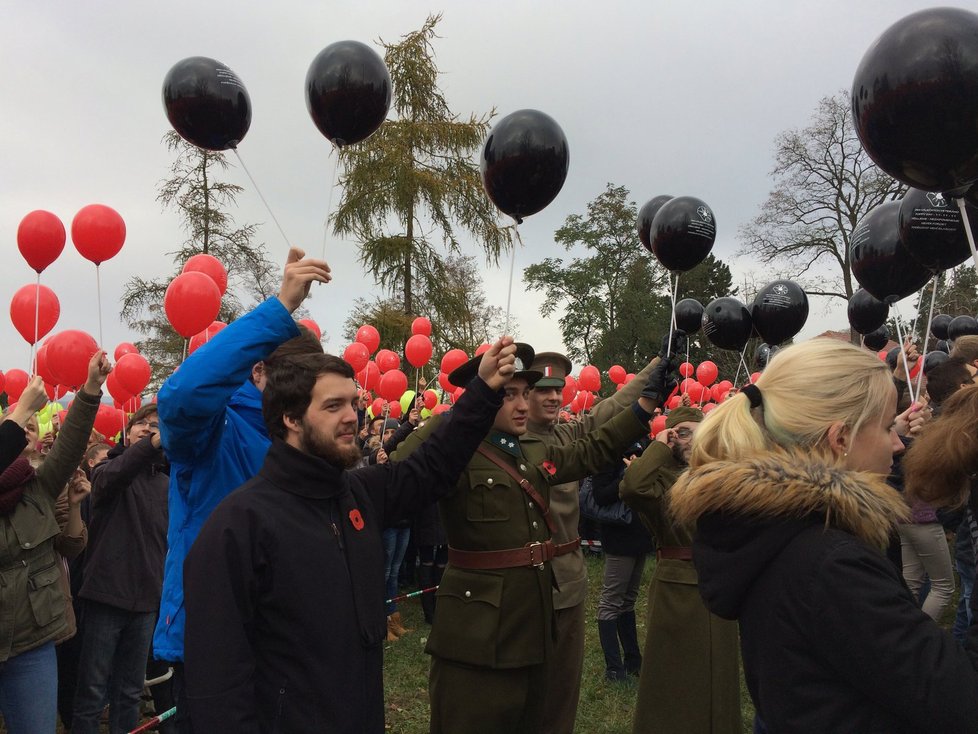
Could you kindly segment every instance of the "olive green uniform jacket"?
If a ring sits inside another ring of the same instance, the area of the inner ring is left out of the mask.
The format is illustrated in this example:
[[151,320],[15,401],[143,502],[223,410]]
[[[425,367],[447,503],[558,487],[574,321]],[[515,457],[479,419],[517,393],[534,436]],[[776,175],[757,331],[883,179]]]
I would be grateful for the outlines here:
[[54,546],[56,537],[61,532],[55,514],[56,500],[82,459],[94,421],[100,398],[78,391],[64,424],[51,450],[28,485],[19,503],[9,515],[0,517],[0,662],[62,636],[67,630],[65,596],[60,585],[60,560]]
[[[660,559],[656,564],[649,587],[646,639],[633,726],[634,734],[676,732],[687,734],[736,734],[742,730],[738,659],[738,631],[736,622],[721,619],[708,612],[699,594],[697,574],[692,560]],[[620,497],[637,513],[653,535],[659,547],[692,546],[691,531],[672,522],[667,511],[667,494],[685,466],[675,459],[670,448],[655,440],[628,468],[620,485]]]
[[[517,668],[545,663],[552,653],[553,573],[550,562],[538,567],[522,567],[493,570],[467,570],[447,565],[438,593],[438,612],[425,649],[429,654],[463,664],[493,669]],[[475,454],[458,482],[455,492],[440,501],[439,510],[451,548],[472,551],[507,550],[550,539],[550,532],[540,509],[504,470],[480,454]],[[633,410],[624,411],[585,438],[565,446],[549,446],[540,440],[526,437],[522,440],[495,431],[481,444],[526,477],[543,499],[549,502],[552,486],[586,476],[616,459],[622,450],[644,433],[648,428]],[[433,419],[408,437],[392,458],[397,461],[408,454],[432,431]]]

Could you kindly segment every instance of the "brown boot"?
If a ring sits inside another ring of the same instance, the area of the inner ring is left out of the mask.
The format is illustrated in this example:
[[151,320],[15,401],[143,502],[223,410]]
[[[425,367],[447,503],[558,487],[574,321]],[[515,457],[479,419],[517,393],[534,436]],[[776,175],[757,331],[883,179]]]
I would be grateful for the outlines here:
[[396,631],[395,626],[393,622],[392,616],[387,616],[387,635],[386,642],[394,642],[398,640],[399,636]]
[[395,612],[388,618],[389,622],[389,629],[392,625],[394,633],[399,637],[402,636],[411,631],[403,626],[401,620],[401,616],[399,612]]

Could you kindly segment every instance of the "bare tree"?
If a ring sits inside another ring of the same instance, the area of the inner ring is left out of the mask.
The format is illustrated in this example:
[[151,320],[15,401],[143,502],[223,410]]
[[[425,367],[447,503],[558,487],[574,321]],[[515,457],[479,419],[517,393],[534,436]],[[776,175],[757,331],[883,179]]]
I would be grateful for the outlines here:
[[901,197],[907,188],[877,168],[862,148],[854,130],[848,93],[841,92],[821,100],[809,126],[780,134],[776,141],[775,166],[772,172],[774,187],[757,216],[740,230],[741,255],[748,255],[766,264],[777,264],[787,269],[795,280],[810,294],[848,300],[855,288],[850,266],[850,239],[858,221],[879,204]]

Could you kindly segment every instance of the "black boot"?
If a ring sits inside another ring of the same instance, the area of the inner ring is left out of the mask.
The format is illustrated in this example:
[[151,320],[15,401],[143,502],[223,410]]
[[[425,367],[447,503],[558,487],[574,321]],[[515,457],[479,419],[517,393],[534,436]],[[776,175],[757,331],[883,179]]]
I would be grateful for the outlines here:
[[624,681],[626,676],[618,643],[617,620],[598,620],[598,627],[599,637],[606,663],[605,678],[610,681]]
[[[421,589],[427,589],[436,585],[435,576],[435,568],[433,565],[421,563],[417,569],[419,584]],[[421,604],[425,622],[429,625],[433,623],[435,608],[435,592],[431,591],[421,595]]]
[[635,611],[620,614],[617,620],[617,635],[620,640],[624,654],[624,667],[628,675],[639,676],[642,662],[642,657],[638,641]]

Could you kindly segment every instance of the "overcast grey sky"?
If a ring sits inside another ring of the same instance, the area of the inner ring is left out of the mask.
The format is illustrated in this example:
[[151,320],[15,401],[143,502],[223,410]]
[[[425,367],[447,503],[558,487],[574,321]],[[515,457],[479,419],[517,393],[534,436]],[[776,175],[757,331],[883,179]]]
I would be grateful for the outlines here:
[[[419,27],[429,12],[444,12],[436,48],[446,98],[458,114],[496,109],[500,116],[524,107],[540,108],[561,123],[570,145],[570,171],[562,192],[546,210],[528,219],[520,230],[526,247],[516,255],[516,272],[546,256],[563,256],[551,236],[569,214],[578,213],[610,183],[627,186],[638,205],[657,194],[694,195],[709,203],[719,223],[715,253],[741,273],[753,265],[734,259],[738,226],[753,217],[769,192],[774,138],[782,129],[805,126],[820,97],[848,88],[859,60],[874,39],[893,21],[932,4],[913,0],[795,0],[582,2],[575,0],[529,2],[525,0],[345,3],[229,0],[174,0],[164,3],[106,0],[96,3],[6,2],[0,8],[0,231],[6,254],[0,276],[4,309],[15,290],[36,277],[17,251],[16,230],[21,218],[34,208],[54,211],[67,225],[83,205],[99,202],[118,209],[129,231],[122,253],[100,267],[105,346],[136,338],[119,320],[119,298],[128,275],[167,275],[173,266],[167,255],[185,238],[176,215],[156,204],[156,188],[172,160],[159,140],[168,127],[160,99],[163,76],[176,61],[193,54],[213,57],[233,68],[250,92],[254,122],[239,151],[291,241],[318,254],[334,162],[304,107],[304,78],[310,62],[321,49],[338,39],[391,40]],[[328,334],[327,349],[342,351],[341,325],[355,296],[380,290],[358,267],[355,243],[329,238],[327,252],[336,280],[316,291],[307,308]],[[68,243],[64,253],[41,277],[60,297],[62,313],[57,329],[76,328],[98,335],[94,268]],[[536,316],[540,300],[517,283],[512,300],[522,337],[541,349],[563,349],[556,321]],[[283,261],[287,249],[243,171],[236,167],[229,177],[246,188],[234,213],[238,222],[261,222],[260,234],[275,261]],[[30,349],[5,318],[0,333],[7,347],[0,368],[26,367]],[[816,299],[803,337],[846,324],[844,303],[824,314],[824,299]],[[509,264],[483,272],[492,303],[504,307]]]

